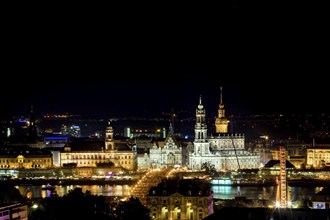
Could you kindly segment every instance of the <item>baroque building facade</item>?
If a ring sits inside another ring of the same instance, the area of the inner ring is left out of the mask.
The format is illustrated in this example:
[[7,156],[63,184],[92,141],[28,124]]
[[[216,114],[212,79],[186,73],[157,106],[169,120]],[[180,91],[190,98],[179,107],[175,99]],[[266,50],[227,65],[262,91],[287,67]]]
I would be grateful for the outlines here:
[[109,163],[113,163],[115,167],[120,167],[126,170],[133,171],[137,169],[137,162],[136,145],[130,145],[123,141],[114,139],[114,133],[112,125],[109,122],[105,132],[105,140],[85,140],[73,142],[66,145],[61,153],[60,159],[62,168],[66,164],[70,164],[72,163],[77,164],[77,167],[96,167],[103,164]]
[[176,139],[174,135],[172,124],[170,124],[169,132],[164,142],[164,146],[157,146],[155,142],[153,146],[151,147],[149,151],[150,163],[150,167],[155,168],[166,168],[170,167],[181,166],[182,164],[182,148],[179,143]]
[[218,171],[228,171],[244,169],[252,169],[259,168],[260,162],[260,152],[256,149],[245,149],[245,139],[244,134],[228,133],[228,128],[229,120],[226,119],[224,105],[222,101],[222,87],[220,90],[220,103],[218,112],[218,116],[215,121],[216,134],[208,136],[208,131],[206,119],[206,112],[202,102],[202,98],[200,96],[198,105],[196,111],[195,136],[193,144],[193,150],[189,154],[189,161],[188,168],[194,170],[201,170],[203,163],[213,167]]
[[314,168],[320,168],[329,167],[330,165],[330,147],[324,146],[312,146],[307,149],[307,153],[306,158],[307,158],[306,163],[306,167],[309,168],[313,167]]
[[209,184],[200,180],[192,179],[165,179],[154,187],[152,187],[146,197],[146,206],[150,211],[150,217],[155,220],[172,219],[183,219],[200,220],[205,218],[213,213],[213,193]]
[[0,169],[42,169],[51,168],[53,163],[52,159],[52,155],[50,151],[43,149],[38,149],[27,146],[5,146],[0,149]]

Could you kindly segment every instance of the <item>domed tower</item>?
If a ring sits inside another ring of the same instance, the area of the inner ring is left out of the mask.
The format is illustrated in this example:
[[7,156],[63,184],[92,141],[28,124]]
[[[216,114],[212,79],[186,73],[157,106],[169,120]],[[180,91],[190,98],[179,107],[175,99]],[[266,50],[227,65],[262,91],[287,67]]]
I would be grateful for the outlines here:
[[202,169],[201,165],[207,160],[205,159],[210,157],[208,156],[211,156],[207,134],[206,113],[205,109],[202,103],[202,99],[201,96],[200,96],[198,105],[196,111],[195,135],[195,136],[193,144],[193,150],[189,155],[189,168],[194,170],[198,170]]
[[228,132],[228,128],[229,120],[228,121],[225,117],[225,111],[222,98],[222,87],[220,87],[220,102],[218,112],[218,116],[215,121],[216,133],[226,133]]

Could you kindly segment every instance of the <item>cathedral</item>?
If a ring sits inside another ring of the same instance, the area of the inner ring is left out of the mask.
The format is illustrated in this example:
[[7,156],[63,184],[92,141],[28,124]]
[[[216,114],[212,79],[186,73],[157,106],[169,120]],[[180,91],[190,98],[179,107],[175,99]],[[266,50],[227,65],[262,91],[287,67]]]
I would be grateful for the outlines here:
[[181,166],[182,164],[182,148],[175,138],[173,128],[171,123],[170,125],[169,132],[164,142],[164,146],[163,147],[157,146],[155,143],[153,146],[150,150],[150,166],[154,168],[159,168],[170,167]]
[[195,135],[193,145],[193,150],[189,154],[189,160],[188,167],[192,170],[202,170],[202,164],[206,164],[213,167],[218,171],[229,171],[245,169],[252,169],[259,168],[260,160],[260,153],[256,150],[249,150],[245,148],[245,139],[244,134],[228,133],[228,127],[229,121],[225,116],[225,110],[222,98],[222,86],[220,89],[220,102],[218,112],[218,116],[215,121],[216,135],[208,135],[208,130],[207,126],[205,109],[202,103],[202,99],[200,96],[196,112]]

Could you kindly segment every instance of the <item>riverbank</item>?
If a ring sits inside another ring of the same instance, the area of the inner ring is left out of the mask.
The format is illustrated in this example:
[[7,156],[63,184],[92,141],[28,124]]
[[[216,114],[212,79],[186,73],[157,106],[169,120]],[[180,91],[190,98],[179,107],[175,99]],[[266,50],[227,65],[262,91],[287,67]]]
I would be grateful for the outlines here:
[[[8,183],[14,185],[48,185],[46,184],[53,185],[108,185],[106,184],[115,185],[134,185],[137,180],[135,179],[104,179],[106,178],[96,179],[87,178],[79,179],[34,179],[24,178],[20,179],[9,179],[0,181],[3,183]],[[225,182],[217,182],[211,181],[211,185],[228,186],[276,186],[277,184],[275,180],[267,180],[263,181],[253,180],[247,181],[235,181],[229,182],[223,183]],[[287,182],[289,186],[330,186],[330,180],[320,179],[288,179]]]
[[330,180],[328,179],[292,179],[287,181],[289,186],[309,186],[307,187],[314,186],[330,186]]
[[87,179],[9,179],[1,182],[16,185],[54,185],[105,185],[134,185],[136,181],[137,180],[129,179],[91,179],[85,178]]
[[[225,186],[276,186],[278,183],[274,180],[231,180],[228,178],[225,179],[223,178],[221,179],[214,179],[210,180],[212,185]],[[286,183],[290,186],[330,186],[330,180],[320,179],[288,179]]]

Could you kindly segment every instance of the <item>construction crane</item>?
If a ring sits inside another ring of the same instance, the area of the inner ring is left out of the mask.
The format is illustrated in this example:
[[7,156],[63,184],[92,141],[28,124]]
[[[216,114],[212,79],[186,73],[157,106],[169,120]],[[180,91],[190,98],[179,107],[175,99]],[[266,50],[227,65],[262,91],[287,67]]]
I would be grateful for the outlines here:
[[[239,178],[242,179],[243,179],[242,173],[239,161],[237,154],[236,148],[232,137],[230,138],[234,149],[235,156],[237,161],[239,174]],[[240,188],[238,185],[237,190],[238,197],[239,196],[241,196]]]
[[231,138],[232,143],[234,150],[235,156],[237,161],[239,174],[241,179],[243,178],[241,169],[239,161],[237,154],[236,148],[232,137]]

